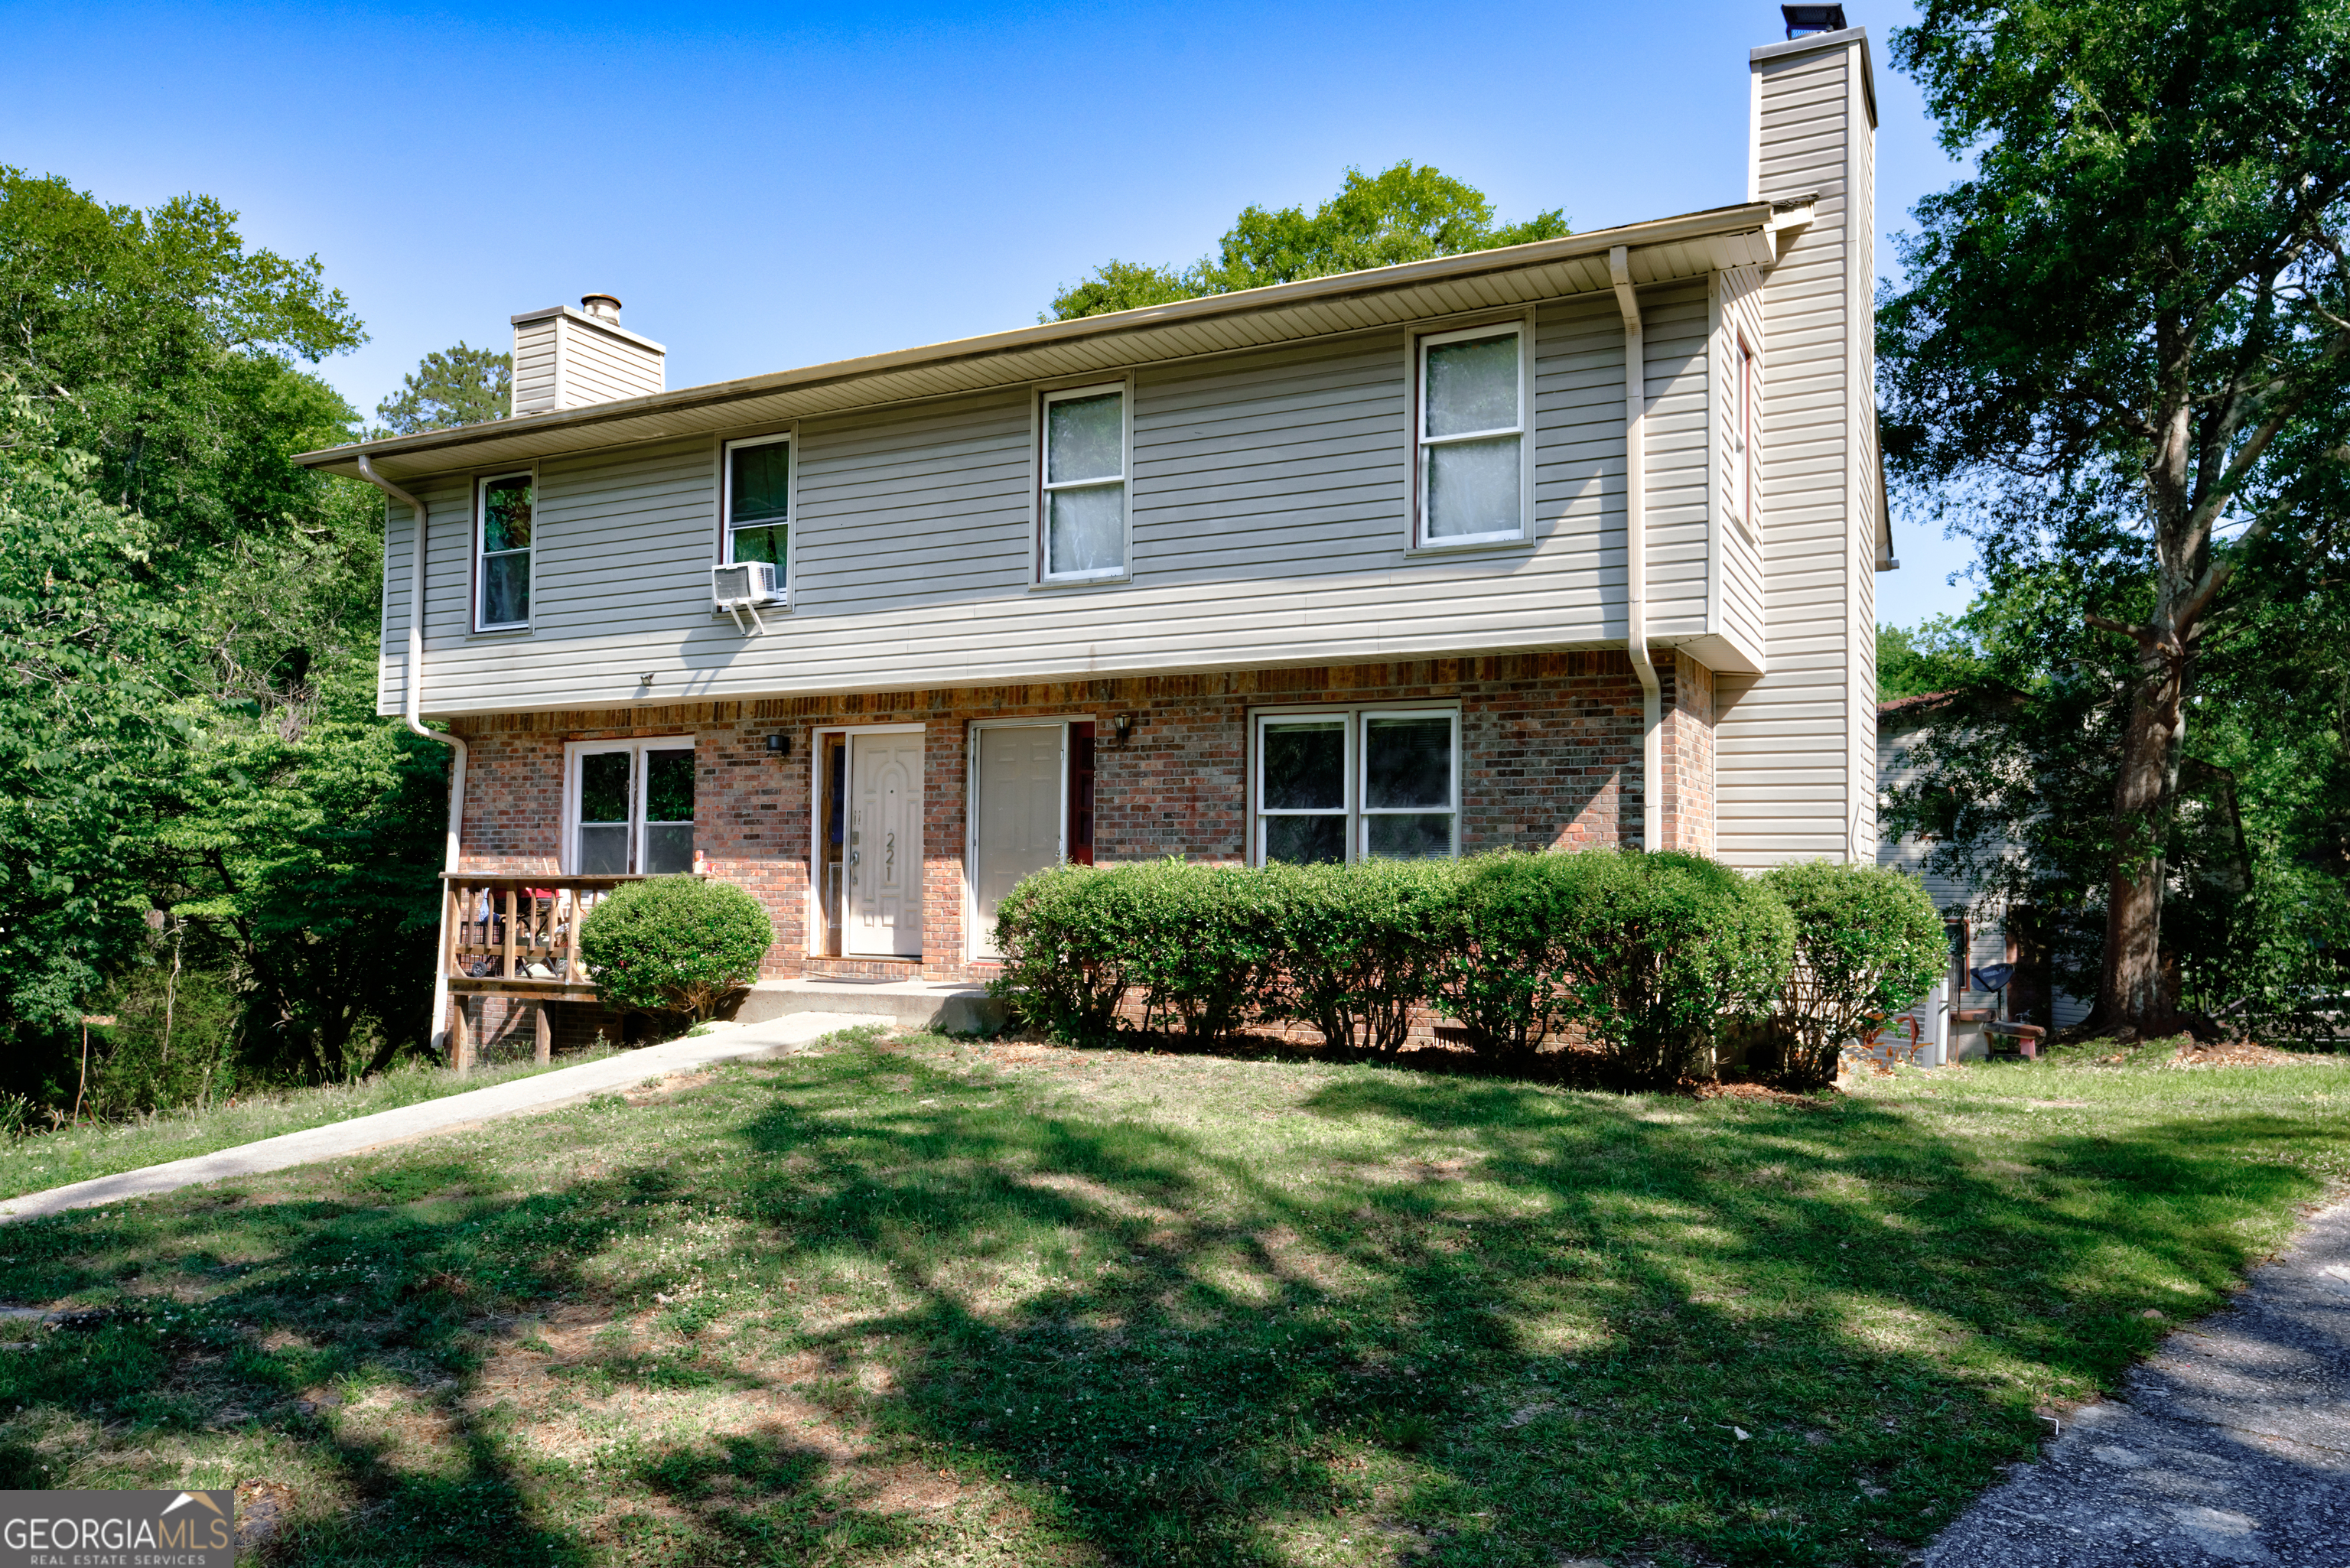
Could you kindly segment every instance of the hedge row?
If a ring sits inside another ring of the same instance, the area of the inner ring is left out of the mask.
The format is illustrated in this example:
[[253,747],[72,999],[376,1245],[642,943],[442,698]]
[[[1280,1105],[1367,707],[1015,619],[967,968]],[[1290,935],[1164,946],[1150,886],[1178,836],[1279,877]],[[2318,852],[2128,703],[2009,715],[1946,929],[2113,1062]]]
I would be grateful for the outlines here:
[[1211,1045],[1252,1024],[1305,1022],[1332,1044],[1388,1054],[1399,1049],[1417,1009],[1457,1020],[1475,1050],[1504,1058],[1530,1054],[1548,1034],[1575,1028],[1638,1081],[1668,1082],[1705,1068],[1724,1033],[1745,1025],[1796,1079],[1832,1078],[1840,1044],[1925,991],[1942,961],[1942,926],[1920,887],[1894,872],[1820,863],[1782,867],[1753,879],[1693,854],[1604,851],[1492,855],[1461,860],[1243,868],[1177,862],[1049,869],[1024,880],[999,908],[997,940],[1005,965],[998,987],[1035,1023],[1064,1041],[1100,1041],[1126,1026],[1119,1011],[1130,993],[1139,995],[1144,1031],[1169,1029]]

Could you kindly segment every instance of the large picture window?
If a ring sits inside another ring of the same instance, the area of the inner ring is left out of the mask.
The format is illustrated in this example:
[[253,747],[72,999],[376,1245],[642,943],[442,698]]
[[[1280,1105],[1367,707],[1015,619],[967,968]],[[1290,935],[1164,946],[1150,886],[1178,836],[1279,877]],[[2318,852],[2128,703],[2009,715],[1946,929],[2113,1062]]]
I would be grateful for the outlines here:
[[1259,863],[1333,863],[1355,859],[1448,857],[1459,853],[1459,714],[1452,710],[1343,709],[1258,715],[1256,719],[1253,858]]
[[568,791],[569,871],[576,875],[660,875],[691,870],[694,850],[695,753],[691,736],[577,744],[571,747],[571,778]]
[[1514,541],[1524,537],[1527,494],[1525,328],[1515,323],[1428,335],[1418,340],[1418,544],[1437,546]]
[[1042,405],[1040,581],[1070,582],[1119,577],[1127,572],[1127,394],[1124,388],[1092,388],[1046,393]]
[[790,533],[793,518],[793,443],[787,434],[725,443],[724,510],[726,527],[725,559],[729,562],[772,562],[779,589],[788,586]]
[[523,628],[529,624],[534,527],[534,482],[530,473],[515,473],[480,480],[477,503],[476,630]]

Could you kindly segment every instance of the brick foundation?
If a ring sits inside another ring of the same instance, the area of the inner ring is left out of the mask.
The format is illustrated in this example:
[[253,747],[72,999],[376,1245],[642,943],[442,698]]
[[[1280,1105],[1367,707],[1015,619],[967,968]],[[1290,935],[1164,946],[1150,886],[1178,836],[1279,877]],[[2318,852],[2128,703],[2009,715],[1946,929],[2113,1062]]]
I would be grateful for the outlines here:
[[[454,722],[471,748],[463,847],[467,871],[557,873],[567,741],[691,733],[699,762],[695,838],[712,871],[754,892],[771,911],[778,936],[762,972],[770,979],[816,973],[967,980],[990,970],[966,961],[963,868],[968,728],[973,720],[1035,715],[1093,718],[1097,723],[1094,854],[1101,865],[1177,855],[1206,862],[1242,862],[1247,853],[1247,717],[1253,709],[1366,703],[1457,703],[1461,712],[1461,850],[1577,848],[1638,841],[1640,690],[1623,652],[1584,652],[1219,673],[1054,684],[484,716]],[[926,726],[923,958],[915,962],[809,956],[812,731],[823,726],[920,722]],[[1713,841],[1713,675],[1700,665],[1662,652],[1664,846],[1711,852]],[[1129,738],[1115,741],[1110,720],[1133,715]],[[776,732],[791,739],[787,758],[765,750]]]

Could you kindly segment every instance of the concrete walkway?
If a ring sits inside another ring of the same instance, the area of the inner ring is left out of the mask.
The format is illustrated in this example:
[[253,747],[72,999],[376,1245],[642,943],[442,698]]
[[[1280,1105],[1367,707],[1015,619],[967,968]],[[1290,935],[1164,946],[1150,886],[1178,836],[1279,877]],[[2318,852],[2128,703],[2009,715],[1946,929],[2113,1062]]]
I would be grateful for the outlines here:
[[2350,1563],[2350,1202],[2316,1215],[2288,1256],[2254,1272],[2249,1288],[2218,1315],[2168,1336],[2116,1399],[2082,1408],[2037,1462],[2017,1467],[2008,1482],[1977,1501],[1925,1552],[1926,1568],[2199,1568],[2207,1564],[2264,1564],[2278,1568],[2344,1568]]
[[184,1158],[0,1201],[0,1222],[47,1215],[356,1154],[503,1117],[554,1109],[656,1078],[731,1060],[784,1055],[828,1033],[882,1022],[870,1016],[806,1012],[754,1025],[720,1029],[700,1037],[681,1038],[509,1082]]

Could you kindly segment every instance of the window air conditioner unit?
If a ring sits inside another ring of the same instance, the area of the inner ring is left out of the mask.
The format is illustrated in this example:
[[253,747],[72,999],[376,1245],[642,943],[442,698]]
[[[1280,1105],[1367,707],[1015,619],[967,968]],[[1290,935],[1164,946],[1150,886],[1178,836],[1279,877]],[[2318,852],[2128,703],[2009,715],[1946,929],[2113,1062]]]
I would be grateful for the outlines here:
[[712,587],[714,608],[727,612],[734,620],[739,631],[743,627],[743,613],[749,612],[752,625],[762,634],[765,628],[757,613],[758,607],[782,605],[786,597],[777,584],[775,565],[768,562],[752,561],[712,566]]

